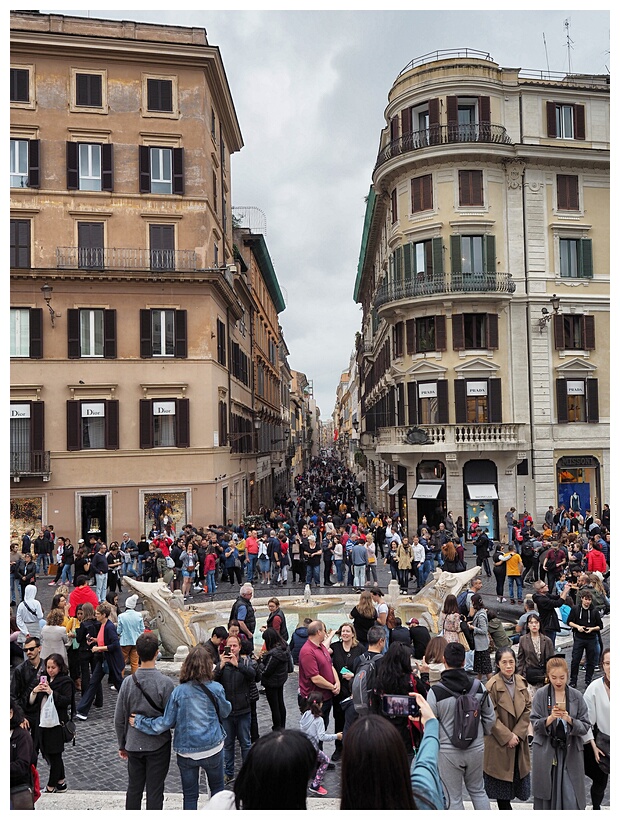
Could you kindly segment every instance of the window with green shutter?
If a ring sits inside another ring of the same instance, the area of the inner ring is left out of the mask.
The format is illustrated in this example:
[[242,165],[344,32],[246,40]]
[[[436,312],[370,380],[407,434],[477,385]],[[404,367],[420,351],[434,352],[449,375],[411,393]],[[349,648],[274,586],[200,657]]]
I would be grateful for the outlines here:
[[560,276],[563,278],[592,278],[593,274],[592,245],[592,239],[578,239],[560,238],[559,242],[560,260]]

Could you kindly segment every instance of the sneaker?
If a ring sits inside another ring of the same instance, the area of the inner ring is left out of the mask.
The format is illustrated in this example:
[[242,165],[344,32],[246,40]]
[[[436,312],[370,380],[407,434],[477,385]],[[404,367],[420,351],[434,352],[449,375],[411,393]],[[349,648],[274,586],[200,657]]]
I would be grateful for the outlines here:
[[518,599],[517,603],[522,605],[523,604],[523,600],[522,599]]
[[501,599],[502,604],[503,603],[507,602],[507,599],[503,597]]
[[516,604],[516,602],[514,598],[511,598],[510,601],[511,604],[514,605]]
[[308,791],[312,794],[318,795],[321,796],[326,796],[328,793],[326,789],[322,786],[319,786],[315,788],[313,786],[309,786]]
[[88,719],[87,716],[82,714],[78,712],[76,712],[75,715],[76,718],[80,720],[86,721]]
[[57,784],[56,788],[56,792],[66,792],[68,788],[66,781],[65,783],[61,784]]
[[49,582],[48,585],[51,586],[56,585],[56,582]]
[[111,691],[116,692],[118,691],[116,687],[113,685],[111,685],[110,688]]
[[342,748],[337,747],[334,752],[331,756],[331,760],[332,762],[336,762],[341,759],[342,753]]

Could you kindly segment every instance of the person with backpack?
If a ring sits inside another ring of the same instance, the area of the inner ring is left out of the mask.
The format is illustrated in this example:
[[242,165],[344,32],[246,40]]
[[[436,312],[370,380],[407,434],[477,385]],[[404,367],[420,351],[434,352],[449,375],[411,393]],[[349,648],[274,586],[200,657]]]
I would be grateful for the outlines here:
[[385,643],[384,632],[380,626],[372,626],[368,632],[368,650],[357,657],[353,662],[352,669],[354,676],[351,682],[351,694],[352,708],[346,708],[344,734],[357,717],[378,712],[378,703],[375,691],[375,686],[377,674],[377,666],[382,660]]
[[459,810],[464,810],[462,794],[464,784],[475,810],[490,810],[490,803],[484,787],[483,770],[484,736],[490,734],[496,720],[494,707],[483,684],[463,669],[465,658],[465,649],[460,643],[452,642],[444,648],[445,671],[441,675],[440,682],[432,686],[427,696],[428,703],[439,722],[439,773],[444,786],[447,808]]

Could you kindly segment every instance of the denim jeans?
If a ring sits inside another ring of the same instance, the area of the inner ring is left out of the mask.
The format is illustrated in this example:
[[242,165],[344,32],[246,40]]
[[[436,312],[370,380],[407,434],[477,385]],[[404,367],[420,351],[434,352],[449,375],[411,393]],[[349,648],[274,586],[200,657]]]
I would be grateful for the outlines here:
[[209,594],[213,594],[216,590],[215,577],[215,570],[209,570],[207,573],[207,590]]
[[37,574],[43,575],[47,575],[50,559],[49,555],[45,554],[39,554],[36,559]]
[[258,556],[257,554],[248,554],[249,563],[246,564],[247,572],[246,578],[248,582],[252,582],[254,578],[255,569]]
[[362,564],[363,565],[354,565],[354,587],[359,588],[363,588],[365,585],[365,569],[366,565]]
[[225,774],[230,777],[234,777],[235,748],[234,750],[235,739],[238,739],[241,752],[242,761],[245,762],[251,746],[250,726],[251,722],[251,714],[249,712],[239,715],[231,714],[222,720],[222,725],[226,734],[224,745],[224,764]]
[[336,560],[334,561],[336,569],[337,575],[337,582],[342,584],[343,580],[343,575],[342,566],[343,562],[341,558],[340,560]]
[[61,577],[61,583],[72,583],[72,565],[68,564],[64,564],[63,567]]
[[434,563],[432,558],[427,558],[424,562],[420,570],[420,585],[422,588],[426,584],[428,577],[434,570]]
[[196,810],[199,796],[199,774],[201,768],[206,772],[210,791],[212,796],[224,789],[224,781],[223,750],[214,755],[196,760],[177,754],[177,763],[180,772],[183,794],[183,810]]
[[97,597],[100,603],[105,601],[106,596],[107,582],[107,573],[98,573],[95,575],[96,585],[96,591]]
[[320,583],[320,566],[311,567],[309,564],[306,568],[306,584],[312,584],[313,582],[317,585],[321,584]]
[[15,601],[17,605],[23,599],[21,593],[21,586],[17,577],[11,576],[11,594],[10,601]]
[[523,596],[523,592],[522,579],[520,575],[516,576],[508,576],[509,596],[512,600],[514,597],[514,583],[516,580],[517,590],[517,599],[521,600]]

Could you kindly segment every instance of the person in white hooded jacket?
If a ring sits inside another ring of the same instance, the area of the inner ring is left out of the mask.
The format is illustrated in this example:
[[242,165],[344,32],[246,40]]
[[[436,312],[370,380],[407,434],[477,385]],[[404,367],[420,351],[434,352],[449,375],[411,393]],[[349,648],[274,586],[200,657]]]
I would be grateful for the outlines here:
[[42,626],[46,623],[43,618],[43,611],[40,603],[36,598],[37,589],[33,583],[25,587],[24,596],[24,600],[18,605],[16,616],[17,625],[20,631],[21,635],[18,640],[22,645],[28,635],[40,638]]

